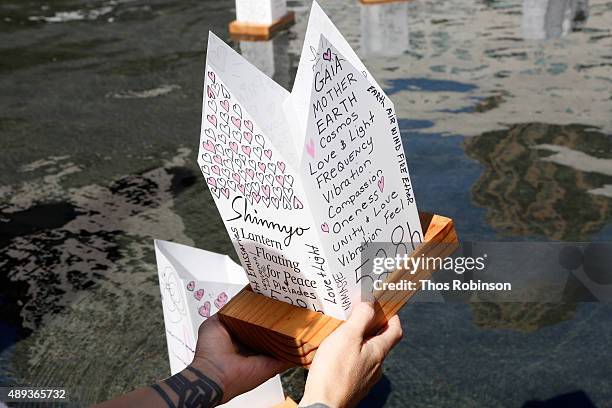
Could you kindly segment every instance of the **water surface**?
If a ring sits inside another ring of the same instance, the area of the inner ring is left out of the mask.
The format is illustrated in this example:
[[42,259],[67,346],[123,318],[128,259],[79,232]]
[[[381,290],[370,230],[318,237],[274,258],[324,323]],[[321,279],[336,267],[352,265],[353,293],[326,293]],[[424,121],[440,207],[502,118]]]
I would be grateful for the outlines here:
[[[231,1],[92,1],[58,0],[46,2],[7,0],[0,4],[0,289],[0,382],[67,387],[76,407],[102,400],[169,374],[152,238],[166,239],[219,252],[234,252],[195,162],[200,123],[203,71],[208,29],[229,41],[227,25],[234,15]],[[602,0],[413,1],[366,7],[354,0],[320,2],[395,102],[419,208],[454,218],[460,238],[478,240],[612,240],[612,1]],[[391,355],[385,368],[386,378],[368,406],[520,406],[530,400],[592,401],[598,407],[612,404],[611,373],[612,307],[604,304],[558,305],[502,305],[414,304],[401,310],[406,337]],[[231,42],[232,46],[290,90],[302,44],[310,1],[288,1],[298,20],[291,29],[264,43]],[[286,375],[287,390],[295,396],[300,393],[301,373]]]

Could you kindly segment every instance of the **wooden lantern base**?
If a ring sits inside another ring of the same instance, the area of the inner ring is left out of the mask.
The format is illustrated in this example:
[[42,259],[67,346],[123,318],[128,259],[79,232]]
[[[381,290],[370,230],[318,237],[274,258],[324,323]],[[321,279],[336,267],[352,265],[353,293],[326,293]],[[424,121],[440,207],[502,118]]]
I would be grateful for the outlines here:
[[[248,285],[217,313],[220,319],[235,338],[252,349],[272,355],[277,358],[305,367],[309,366],[320,343],[344,321],[254,293]],[[416,257],[421,255],[446,257],[451,254],[457,246],[448,244],[456,244],[458,240],[453,221],[443,216],[420,213],[421,225],[424,232],[424,242],[417,247],[412,256]],[[388,319],[397,313],[400,308],[418,291],[375,291],[377,314],[371,329],[372,335],[383,327]],[[434,270],[420,269],[413,274],[408,271],[400,269],[390,275],[386,282],[397,282],[403,280],[418,281],[430,277]]]
[[293,11],[289,11],[283,16],[270,24],[258,24],[241,22],[237,20],[232,21],[229,26],[230,37],[235,40],[258,41],[264,41],[268,40],[277,32],[291,25],[295,22],[295,15]]

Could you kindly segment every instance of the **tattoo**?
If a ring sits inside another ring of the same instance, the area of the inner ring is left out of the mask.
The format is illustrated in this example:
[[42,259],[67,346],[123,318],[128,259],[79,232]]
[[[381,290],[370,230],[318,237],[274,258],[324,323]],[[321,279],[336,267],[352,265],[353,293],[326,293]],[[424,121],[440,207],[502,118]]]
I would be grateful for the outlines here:
[[172,398],[166,393],[158,383],[151,386],[167,404],[168,408],[212,408],[219,404],[223,397],[223,393],[219,385],[205,375],[200,371],[188,365],[187,369],[194,374],[195,379],[190,380],[182,374],[178,373],[173,376],[166,379],[162,382],[175,394],[174,400],[179,399],[175,405]]
[[329,406],[322,403],[316,403],[306,406],[301,406],[297,408],[330,408]]

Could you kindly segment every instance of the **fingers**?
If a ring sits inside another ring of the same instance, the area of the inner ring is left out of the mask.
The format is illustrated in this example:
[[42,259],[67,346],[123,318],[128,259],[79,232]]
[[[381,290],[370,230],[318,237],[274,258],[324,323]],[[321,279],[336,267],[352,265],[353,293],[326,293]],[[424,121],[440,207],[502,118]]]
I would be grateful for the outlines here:
[[349,318],[343,326],[345,326],[345,329],[354,331],[358,336],[364,337],[369,325],[375,317],[375,311],[374,304],[370,302],[360,302],[355,305],[351,314]]
[[246,357],[248,360],[248,364],[244,364],[253,368],[254,376],[258,377],[264,381],[272,377],[285,371],[293,366],[292,364],[287,362],[263,355],[255,355]]
[[398,315],[394,315],[388,322],[386,327],[377,335],[369,339],[368,342],[372,344],[372,346],[378,348],[381,352],[383,356],[386,356],[390,351],[401,339],[403,335],[403,332]]

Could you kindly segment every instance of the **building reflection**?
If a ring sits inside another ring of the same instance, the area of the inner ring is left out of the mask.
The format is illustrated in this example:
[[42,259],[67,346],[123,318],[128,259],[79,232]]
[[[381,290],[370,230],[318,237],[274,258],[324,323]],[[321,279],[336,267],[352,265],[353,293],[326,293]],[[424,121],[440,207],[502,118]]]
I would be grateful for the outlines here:
[[[472,200],[487,209],[486,218],[488,223],[502,234],[518,237],[535,236],[557,241],[586,241],[603,229],[612,220],[612,197],[591,193],[605,184],[612,184],[612,173],[601,169],[601,158],[612,159],[612,140],[609,136],[584,125],[568,125],[564,126],[532,123],[512,126],[506,130],[489,132],[466,140],[464,146],[467,155],[481,163],[485,167],[483,172],[472,188]],[[575,318],[577,306],[576,302],[546,303],[519,303],[477,302],[470,304],[475,325],[483,329],[509,329],[522,332],[531,332]],[[566,290],[575,290],[568,280]]]
[[567,35],[572,31],[580,30],[586,22],[589,12],[588,0],[523,0],[521,29],[523,38],[528,39],[542,40],[562,37]]
[[612,198],[603,194],[593,193],[603,186],[612,184],[612,175],[602,169],[601,163],[612,159],[612,138],[590,127],[579,125],[550,125],[538,123],[512,125],[508,130],[488,132],[476,137],[466,139],[464,147],[467,155],[484,165],[484,171],[472,188],[472,200],[487,209],[486,219],[488,223],[503,235],[518,236],[539,236],[550,240],[577,241],[587,240],[602,230],[612,219]]
[[283,32],[266,41],[239,41],[240,52],[246,59],[260,70],[283,86],[288,87],[290,83],[290,61],[288,49],[289,45],[288,33]]
[[371,56],[375,55],[386,56],[397,56],[402,54],[409,49],[409,40],[408,17],[409,9],[414,6],[411,3],[403,1],[404,2],[397,2],[378,4],[360,4],[361,14],[361,54],[364,56]]

